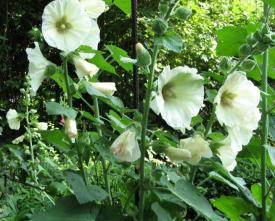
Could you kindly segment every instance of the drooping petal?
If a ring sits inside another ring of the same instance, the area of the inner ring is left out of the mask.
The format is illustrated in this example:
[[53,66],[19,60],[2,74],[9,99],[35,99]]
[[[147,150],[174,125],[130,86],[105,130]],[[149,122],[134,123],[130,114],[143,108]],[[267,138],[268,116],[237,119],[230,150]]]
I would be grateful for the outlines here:
[[115,92],[117,90],[116,87],[115,83],[111,82],[92,82],[89,84],[97,90],[106,95],[108,95],[112,96]]
[[10,128],[11,129],[15,130],[19,130],[20,126],[20,122],[19,115],[16,110],[12,109],[9,109],[6,115],[7,121]]

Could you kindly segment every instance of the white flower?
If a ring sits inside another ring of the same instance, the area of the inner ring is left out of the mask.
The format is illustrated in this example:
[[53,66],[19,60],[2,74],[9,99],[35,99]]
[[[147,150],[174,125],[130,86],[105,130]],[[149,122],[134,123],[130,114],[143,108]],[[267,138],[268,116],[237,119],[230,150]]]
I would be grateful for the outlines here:
[[167,66],[160,75],[157,81],[158,89],[156,96],[152,98],[151,107],[156,114],[160,114],[167,124],[175,129],[179,129],[183,131],[185,128],[190,129],[190,125],[192,117],[196,116],[203,104],[204,95],[203,80],[201,76],[197,74],[197,70],[186,66],[182,67],[177,67],[171,70],[169,66]]
[[165,152],[166,156],[172,161],[174,162],[178,162],[185,161],[191,158],[191,154],[190,151],[184,149],[171,147],[167,147],[164,152]]
[[115,92],[117,90],[116,87],[115,83],[111,82],[90,82],[92,83],[88,83],[97,90],[104,94],[104,95],[108,95],[112,96]]
[[216,111],[217,118],[221,125],[224,125],[228,127],[232,130],[238,130],[234,132],[236,134],[240,132],[240,137],[244,131],[247,136],[243,138],[241,137],[238,140],[243,140],[242,144],[247,143],[248,138],[251,133],[246,133],[254,130],[258,127],[258,123],[261,117],[260,111],[257,107],[259,103],[260,99],[260,90],[250,81],[246,77],[244,72],[237,71],[228,76],[224,84],[220,89],[214,101],[217,104]]
[[203,158],[208,158],[212,157],[212,152],[209,146],[209,143],[205,140],[199,135],[195,135],[195,136],[189,138],[183,139],[180,140],[180,148],[189,152],[190,154],[190,158],[185,160],[187,161],[187,162],[193,165],[194,165],[198,164],[202,157]]
[[12,141],[13,144],[18,144],[24,141],[25,137],[25,135],[22,135],[18,137],[13,140]]
[[71,139],[73,143],[78,134],[77,129],[77,125],[75,120],[73,119],[66,118],[65,121],[64,125],[65,129],[65,133],[67,134],[70,139],[71,137]]
[[105,2],[102,0],[79,0],[81,4],[84,8],[88,15],[93,19],[97,19],[105,10]]
[[221,143],[221,145],[218,150],[218,156],[221,160],[224,167],[225,168],[229,171],[233,171],[237,164],[236,159],[236,157],[239,151],[241,151],[242,147],[239,143],[239,142],[234,139],[234,137],[229,134]]
[[31,78],[31,95],[35,97],[36,93],[43,81],[47,76],[46,77],[46,72],[47,66],[52,65],[54,64],[52,63],[45,58],[41,52],[39,45],[36,41],[35,44],[35,48],[27,48],[26,51],[28,57],[29,63],[29,67],[28,74]]
[[[100,30],[96,21],[92,20],[91,21],[91,27],[87,36],[84,40],[82,44],[80,45],[86,45],[90,47],[95,50],[97,50],[99,42],[100,42]],[[89,59],[93,57],[94,57],[95,54],[93,53],[89,53],[79,52],[80,56],[85,59]]]
[[54,0],[47,5],[44,10],[42,18],[42,32],[45,39],[47,43],[51,46],[63,51],[67,53],[73,51],[83,44],[84,41],[87,37],[91,29],[91,20],[87,14],[78,0]]
[[9,109],[9,110],[6,115],[7,121],[10,128],[11,129],[15,130],[19,130],[20,126],[20,117],[16,110],[12,109]]
[[48,123],[44,122],[37,122],[39,123],[35,123],[37,124],[35,125],[38,130],[44,131],[48,129]]
[[131,162],[133,162],[140,158],[141,153],[140,152],[139,145],[137,141],[136,135],[136,131],[132,129],[128,129],[119,136],[113,143],[110,148],[111,151],[116,159],[120,161]]
[[79,79],[84,78],[82,77],[88,76],[92,77],[98,72],[99,68],[95,65],[87,61],[80,57],[76,56],[73,58],[73,62],[75,66],[77,75]]

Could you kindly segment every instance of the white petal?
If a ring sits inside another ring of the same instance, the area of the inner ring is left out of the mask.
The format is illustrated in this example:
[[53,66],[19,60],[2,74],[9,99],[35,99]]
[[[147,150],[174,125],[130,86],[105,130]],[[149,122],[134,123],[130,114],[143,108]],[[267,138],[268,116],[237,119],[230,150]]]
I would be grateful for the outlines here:
[[112,96],[115,92],[117,90],[115,84],[116,83],[110,82],[98,82],[94,83],[91,83],[89,84],[97,90],[106,95],[108,95]]
[[48,123],[44,122],[40,122],[36,123],[36,128],[39,130],[46,131],[48,128]]
[[20,126],[20,125],[19,115],[16,110],[12,109],[9,109],[9,110],[6,115],[7,121],[9,125],[10,129],[17,130],[19,130]]
[[85,10],[91,18],[96,19],[105,11],[105,2],[102,0],[80,0],[81,5],[83,6]]
[[75,66],[77,75],[79,79],[80,79],[86,76],[93,77],[99,70],[99,68],[95,65],[85,60],[80,57],[75,56],[73,59],[73,62]]

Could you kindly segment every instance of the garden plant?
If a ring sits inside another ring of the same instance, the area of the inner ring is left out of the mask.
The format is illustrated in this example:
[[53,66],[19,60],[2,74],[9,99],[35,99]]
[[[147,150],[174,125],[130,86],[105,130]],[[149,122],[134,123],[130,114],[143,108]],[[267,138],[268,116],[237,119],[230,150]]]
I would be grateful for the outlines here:
[[[29,42],[26,48],[8,45],[11,36],[7,34],[9,25],[15,23],[18,13],[9,13],[10,2],[5,2],[6,9],[4,31],[0,36],[1,50],[1,73],[5,76],[1,82],[0,120],[0,220],[7,221],[20,220],[43,221],[176,221],[192,220],[227,221],[275,221],[275,29],[275,0],[196,1],[172,0],[149,1],[123,0],[54,0],[42,2],[39,10],[31,12],[39,17],[25,35]],[[16,50],[24,50],[26,68],[17,80],[12,81],[9,74],[17,60],[10,53]],[[5,94],[5,88],[15,88],[11,94]],[[32,6],[31,0],[17,4]],[[240,13],[246,17],[239,18]],[[23,17],[28,15],[24,10]]]

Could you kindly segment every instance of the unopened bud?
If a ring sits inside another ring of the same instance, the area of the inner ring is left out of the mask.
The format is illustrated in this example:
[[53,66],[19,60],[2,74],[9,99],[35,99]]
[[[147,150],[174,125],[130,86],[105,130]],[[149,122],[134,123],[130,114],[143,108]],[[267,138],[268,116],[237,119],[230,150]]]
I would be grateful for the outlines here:
[[161,14],[161,15],[165,16],[169,9],[169,4],[166,2],[160,2],[158,8]]
[[255,39],[258,39],[256,40],[261,41],[262,39],[262,35],[260,31],[258,29],[253,35]]
[[153,24],[153,27],[152,28],[155,33],[156,34],[160,36],[164,34],[167,31],[168,27],[168,23],[164,20],[160,18],[159,18],[155,20]]
[[251,48],[249,44],[243,44],[242,46],[241,44],[240,51],[240,55],[245,56],[249,55],[250,53],[251,55]]
[[181,7],[177,9],[175,13],[176,16],[181,19],[184,20],[184,21],[189,19],[189,18],[192,14],[192,10],[188,9],[190,8],[183,7]]
[[65,132],[72,141],[74,142],[75,138],[76,138],[78,133],[77,130],[77,125],[75,120],[73,119],[66,118],[65,121]]
[[151,56],[147,49],[140,43],[137,43],[136,46],[137,60],[137,64],[142,67],[146,67],[150,65],[151,63]]
[[220,70],[225,73],[229,71],[231,68],[232,64],[231,60],[227,57],[223,57],[219,65]]
[[255,67],[256,63],[254,60],[248,59],[244,61],[241,65],[241,69],[243,69],[243,70],[248,72],[252,71]]
[[253,45],[257,43],[257,39],[255,38],[253,34],[251,34],[246,38],[246,42],[251,45]]

